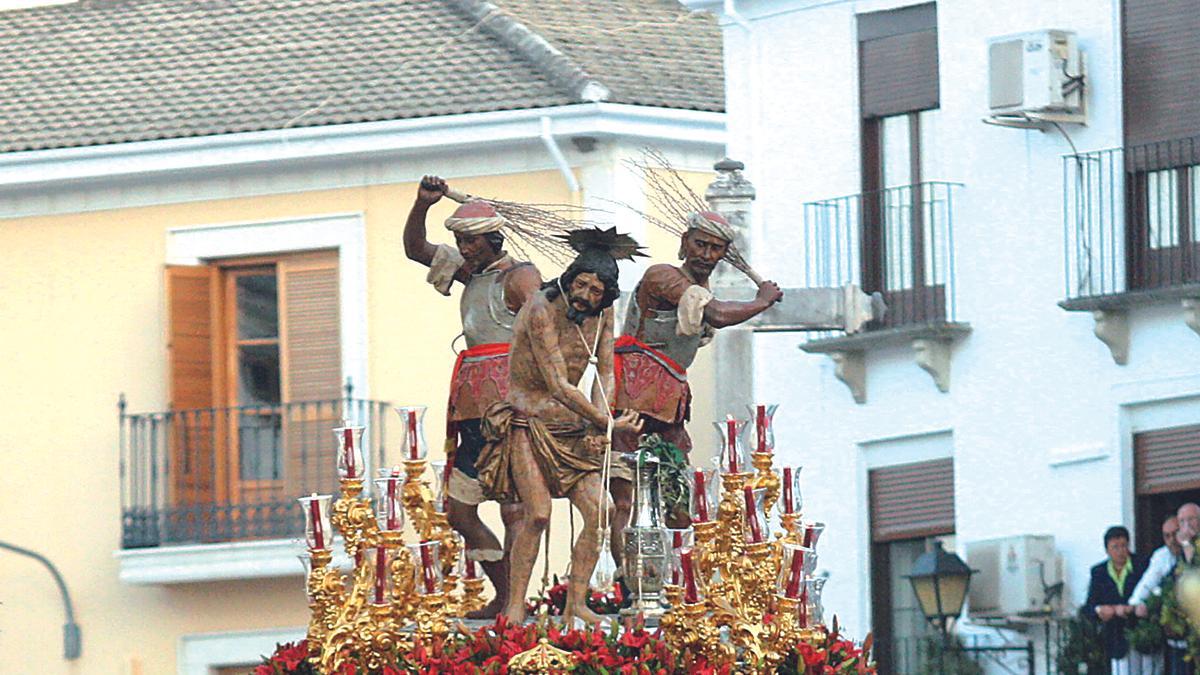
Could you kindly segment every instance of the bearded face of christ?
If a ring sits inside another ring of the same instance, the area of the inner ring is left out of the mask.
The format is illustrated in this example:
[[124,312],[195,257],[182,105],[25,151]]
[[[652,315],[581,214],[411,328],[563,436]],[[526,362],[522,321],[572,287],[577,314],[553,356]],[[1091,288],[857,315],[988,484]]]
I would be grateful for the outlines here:
[[589,272],[582,272],[574,277],[566,291],[567,317],[577,324],[582,324],[586,318],[598,315],[603,309],[602,304],[605,297],[606,285],[596,274]]

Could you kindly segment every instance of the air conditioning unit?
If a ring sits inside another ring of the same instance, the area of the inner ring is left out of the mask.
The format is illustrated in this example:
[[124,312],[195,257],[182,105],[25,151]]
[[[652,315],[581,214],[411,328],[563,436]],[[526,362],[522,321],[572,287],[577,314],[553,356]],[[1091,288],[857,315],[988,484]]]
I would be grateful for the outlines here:
[[1012,537],[972,542],[966,545],[967,563],[976,573],[971,578],[969,596],[969,615],[976,618],[1026,616],[1041,614],[1059,608],[1063,595],[1062,565],[1051,535],[1023,535]]
[[1084,82],[1083,61],[1073,32],[1060,30],[1043,30],[989,39],[989,107],[993,119],[1041,119],[1084,123]]

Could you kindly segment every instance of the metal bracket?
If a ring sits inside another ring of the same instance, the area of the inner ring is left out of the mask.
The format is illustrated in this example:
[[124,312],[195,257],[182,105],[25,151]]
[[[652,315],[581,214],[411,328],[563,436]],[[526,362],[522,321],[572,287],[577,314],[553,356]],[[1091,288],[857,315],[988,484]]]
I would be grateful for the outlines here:
[[834,375],[848,387],[855,402],[859,404],[866,404],[866,384],[865,351],[830,351],[828,355],[835,365]]
[[930,338],[919,338],[912,341],[916,364],[928,373],[933,379],[939,391],[945,393],[949,391],[950,384],[951,342],[947,340]]
[[1127,311],[1123,310],[1111,309],[1107,310],[1093,310],[1093,317],[1095,322],[1094,331],[1095,336],[1108,347],[1115,363],[1121,365],[1127,365],[1130,343],[1130,334]]

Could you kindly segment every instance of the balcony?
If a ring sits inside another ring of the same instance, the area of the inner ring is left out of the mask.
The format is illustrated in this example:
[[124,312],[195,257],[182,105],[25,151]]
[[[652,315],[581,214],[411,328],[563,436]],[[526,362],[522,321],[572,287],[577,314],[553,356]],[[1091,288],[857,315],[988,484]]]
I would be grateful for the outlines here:
[[1151,303],[1181,303],[1187,324],[1200,333],[1200,203],[1200,137],[1107,150],[1065,156],[1063,166],[1065,300],[1059,303],[1065,310],[1094,312],[1097,336],[1108,346],[1117,364],[1127,363],[1129,343],[1128,310]]
[[944,182],[927,182],[807,203],[804,212],[807,287],[858,285],[866,291],[881,291],[888,306],[887,316],[858,334],[820,333],[801,347],[806,352],[828,354],[837,366],[836,375],[846,383],[858,403],[865,403],[865,352],[878,346],[909,342],[913,348],[917,364],[929,373],[940,391],[949,390],[949,360],[952,343],[969,333],[970,326],[957,319],[953,230],[954,198],[960,184]]
[[[388,403],[347,398],[282,404],[127,414],[123,406],[120,417],[122,545],[122,578],[133,583],[146,583],[262,576],[264,570],[279,569],[278,556],[285,555],[288,572],[299,573],[301,568],[294,558],[292,540],[303,538],[304,518],[294,499],[310,492],[337,493],[334,428],[347,418],[367,426],[363,449],[369,466],[382,465]],[[205,559],[237,569],[205,573]],[[257,560],[264,555],[276,561]]]

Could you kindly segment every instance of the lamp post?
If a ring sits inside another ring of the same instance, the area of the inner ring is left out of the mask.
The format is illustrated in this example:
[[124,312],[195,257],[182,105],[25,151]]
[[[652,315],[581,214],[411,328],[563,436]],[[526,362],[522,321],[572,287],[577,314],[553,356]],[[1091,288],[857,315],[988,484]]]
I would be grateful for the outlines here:
[[943,663],[944,654],[948,646],[950,621],[960,615],[968,593],[971,576],[974,572],[956,554],[944,551],[941,541],[935,540],[931,549],[917,559],[907,577],[911,583],[922,612],[929,622],[939,628],[942,640],[942,648],[939,654],[939,664]]

